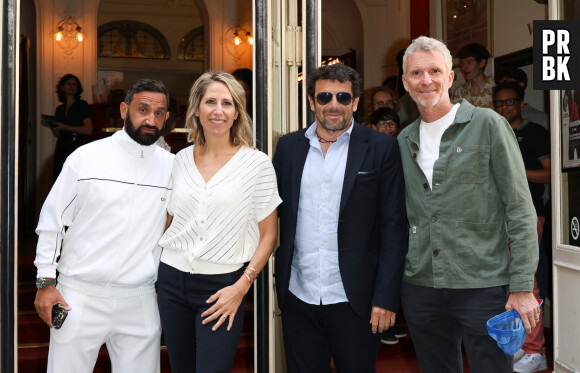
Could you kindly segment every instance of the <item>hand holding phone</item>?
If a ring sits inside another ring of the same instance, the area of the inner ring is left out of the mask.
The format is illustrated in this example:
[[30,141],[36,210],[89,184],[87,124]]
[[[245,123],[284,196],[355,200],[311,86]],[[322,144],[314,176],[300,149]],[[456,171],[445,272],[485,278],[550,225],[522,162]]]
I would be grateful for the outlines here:
[[52,311],[52,318],[51,322],[55,329],[60,329],[62,326],[65,320],[68,315],[68,311],[67,310],[61,303],[58,303],[53,306]]
[[50,115],[42,114],[41,116],[50,128],[54,128],[56,125],[56,117],[52,115]]

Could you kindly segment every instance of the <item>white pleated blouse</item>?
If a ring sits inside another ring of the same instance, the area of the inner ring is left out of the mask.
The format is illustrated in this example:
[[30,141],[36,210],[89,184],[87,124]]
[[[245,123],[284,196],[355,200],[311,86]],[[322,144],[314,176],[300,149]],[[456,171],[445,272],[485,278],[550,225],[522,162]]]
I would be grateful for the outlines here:
[[184,272],[204,274],[228,273],[236,270],[251,259],[258,245],[260,236],[258,223],[272,213],[282,201],[278,193],[275,171],[269,157],[262,152],[250,149],[244,146],[206,183],[195,165],[192,145],[180,151],[175,158],[172,174],[172,192],[168,206],[168,213],[173,216],[173,221],[158,243],[163,248],[161,261]]

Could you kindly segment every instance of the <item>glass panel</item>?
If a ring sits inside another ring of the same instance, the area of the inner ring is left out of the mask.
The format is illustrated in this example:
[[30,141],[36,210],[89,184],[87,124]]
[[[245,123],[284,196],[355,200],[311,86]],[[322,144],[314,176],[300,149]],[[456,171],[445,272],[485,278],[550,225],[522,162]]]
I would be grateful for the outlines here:
[[580,171],[576,171],[572,172],[564,173],[562,179],[562,243],[580,247]]
[[164,36],[156,29],[144,23],[133,21],[115,21],[100,26],[98,30],[98,57],[132,58],[170,59],[170,52],[168,43]]
[[[561,113],[560,111],[562,141],[561,146],[562,168],[563,166],[561,196],[561,243],[579,247],[580,249],[580,90],[568,90],[560,92]],[[561,3],[562,8],[563,20],[575,20],[580,19],[580,2],[572,0],[563,0]]]
[[177,60],[196,61],[204,61],[205,57],[204,42],[204,27],[202,26],[192,30],[186,35],[181,39],[178,48],[178,53]]

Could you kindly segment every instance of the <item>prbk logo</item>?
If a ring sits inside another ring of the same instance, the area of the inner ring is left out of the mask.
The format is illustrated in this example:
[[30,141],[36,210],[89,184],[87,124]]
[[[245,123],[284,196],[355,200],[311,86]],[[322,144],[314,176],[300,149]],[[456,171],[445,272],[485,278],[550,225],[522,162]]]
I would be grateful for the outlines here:
[[580,21],[533,21],[533,72],[534,78],[533,89],[549,90],[580,89]]

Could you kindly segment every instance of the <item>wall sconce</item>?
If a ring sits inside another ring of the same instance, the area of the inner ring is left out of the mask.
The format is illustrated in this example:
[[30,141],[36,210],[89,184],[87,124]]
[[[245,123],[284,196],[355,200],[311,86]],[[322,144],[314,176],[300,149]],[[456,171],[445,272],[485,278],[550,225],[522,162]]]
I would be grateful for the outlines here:
[[67,16],[57,24],[57,31],[54,35],[58,45],[64,49],[66,55],[70,55],[75,48],[83,41],[84,37],[81,31],[82,29],[79,24],[72,19],[72,16]]
[[245,42],[250,43],[248,44],[253,45],[253,38],[249,32],[242,28],[238,26],[236,26],[233,30],[233,45],[238,46]]
[[251,53],[254,42],[253,38],[250,32],[239,26],[234,26],[227,30],[223,37],[220,38],[220,42],[224,47],[225,51],[231,56],[233,57],[233,61],[235,65],[239,64],[242,56],[248,52]]

